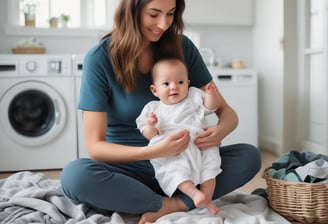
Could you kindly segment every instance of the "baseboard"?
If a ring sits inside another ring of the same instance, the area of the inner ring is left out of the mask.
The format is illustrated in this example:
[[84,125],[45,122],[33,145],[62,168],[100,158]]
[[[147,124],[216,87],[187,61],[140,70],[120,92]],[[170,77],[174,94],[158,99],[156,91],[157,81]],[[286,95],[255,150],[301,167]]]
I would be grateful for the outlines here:
[[260,137],[259,140],[259,148],[262,150],[270,152],[276,155],[281,155],[281,147],[279,147],[280,144],[271,139]]

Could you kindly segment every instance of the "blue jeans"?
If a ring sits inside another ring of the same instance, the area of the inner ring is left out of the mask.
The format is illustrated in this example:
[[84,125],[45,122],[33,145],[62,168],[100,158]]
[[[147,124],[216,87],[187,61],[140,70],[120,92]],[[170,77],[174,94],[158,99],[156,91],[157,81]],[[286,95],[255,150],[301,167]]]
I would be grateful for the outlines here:
[[[133,214],[141,214],[150,211],[158,211],[162,206],[162,197],[165,195],[156,180],[153,168],[149,161],[145,161],[123,164],[98,162],[85,158],[70,162],[63,170],[61,176],[61,182],[63,191],[68,197],[77,202],[84,203],[96,208],[111,211],[123,212]],[[248,144],[238,144],[221,147],[220,150],[222,164],[221,167],[223,171],[216,177],[216,188],[212,199],[216,199],[242,186],[254,177],[261,168],[261,159],[260,154],[257,148]],[[194,208],[193,201],[187,196],[180,192],[175,192],[191,210]]]

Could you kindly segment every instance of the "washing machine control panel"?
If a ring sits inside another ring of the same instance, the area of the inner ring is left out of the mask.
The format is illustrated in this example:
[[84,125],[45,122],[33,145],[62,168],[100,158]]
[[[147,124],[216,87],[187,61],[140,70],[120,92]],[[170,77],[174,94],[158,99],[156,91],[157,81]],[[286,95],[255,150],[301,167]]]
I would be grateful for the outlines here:
[[10,77],[17,76],[18,72],[18,61],[16,59],[4,56],[5,57],[0,57],[0,80],[3,77]]
[[34,61],[27,61],[25,65],[26,70],[30,72],[35,72],[37,68],[37,63]]
[[77,55],[73,55],[73,76],[80,76],[80,77],[82,76],[83,64],[84,59],[85,55],[83,54],[75,54]]
[[19,65],[20,73],[21,76],[31,76],[29,75],[38,76],[70,76],[72,75],[71,68],[71,56],[67,55],[46,55],[41,57],[39,56],[21,57],[19,61]]
[[62,65],[61,61],[57,60],[56,61],[54,60],[52,61],[48,61],[48,72],[51,73],[56,73],[60,74],[61,73]]

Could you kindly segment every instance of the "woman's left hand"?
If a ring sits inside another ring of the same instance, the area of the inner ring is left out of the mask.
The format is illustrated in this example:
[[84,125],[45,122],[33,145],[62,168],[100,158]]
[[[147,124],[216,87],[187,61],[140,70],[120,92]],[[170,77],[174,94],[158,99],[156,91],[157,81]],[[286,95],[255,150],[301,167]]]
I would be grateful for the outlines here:
[[218,125],[214,125],[216,126],[210,126],[207,128],[202,132],[197,134],[196,138],[194,142],[199,149],[202,150],[209,149],[207,148],[213,147],[217,147],[221,146],[222,136],[220,133],[220,129]]

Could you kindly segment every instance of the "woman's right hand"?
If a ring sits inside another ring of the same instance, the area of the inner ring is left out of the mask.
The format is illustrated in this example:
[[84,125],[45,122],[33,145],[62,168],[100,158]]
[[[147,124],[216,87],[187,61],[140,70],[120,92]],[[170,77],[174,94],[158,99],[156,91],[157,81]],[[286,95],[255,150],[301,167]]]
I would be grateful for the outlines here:
[[179,132],[171,135],[158,142],[158,143],[153,146],[157,146],[157,156],[155,157],[173,157],[178,155],[184,151],[188,146],[190,139],[189,131],[187,130],[183,130]]

